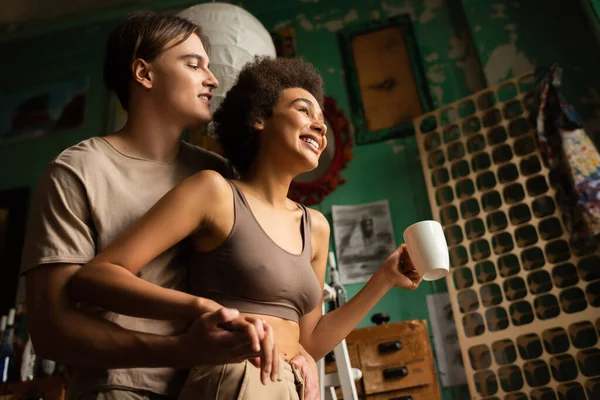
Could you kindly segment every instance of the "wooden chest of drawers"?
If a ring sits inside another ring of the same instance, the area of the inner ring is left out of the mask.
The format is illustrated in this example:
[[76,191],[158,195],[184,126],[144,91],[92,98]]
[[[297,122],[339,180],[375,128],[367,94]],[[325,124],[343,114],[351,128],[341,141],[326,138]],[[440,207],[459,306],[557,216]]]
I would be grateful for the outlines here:
[[[352,366],[361,369],[363,377],[357,384],[357,391],[361,399],[368,400],[432,400],[441,399],[440,389],[434,364],[433,354],[429,339],[426,320],[413,320],[403,322],[387,324],[366,328],[356,329],[346,339]],[[335,362],[327,362],[326,367],[326,373],[336,371]],[[341,391],[338,390],[338,397],[341,398]]]
[[43,398],[45,400],[66,400],[66,389],[68,382],[66,378],[58,377],[52,376],[54,377],[38,378],[32,381],[11,383],[7,384],[0,384],[0,400],[22,400]]

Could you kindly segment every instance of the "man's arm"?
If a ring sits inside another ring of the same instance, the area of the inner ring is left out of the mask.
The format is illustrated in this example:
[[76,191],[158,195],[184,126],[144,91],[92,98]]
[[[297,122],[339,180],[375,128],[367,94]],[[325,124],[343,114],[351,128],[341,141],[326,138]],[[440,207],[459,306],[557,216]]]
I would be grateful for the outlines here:
[[65,364],[103,368],[150,367],[187,367],[205,363],[230,362],[256,356],[246,330],[238,324],[233,332],[218,328],[218,324],[231,323],[237,315],[224,309],[217,312],[205,314],[184,334],[177,336],[161,336],[127,330],[109,321],[86,314],[77,309],[67,296],[67,282],[82,267],[71,264],[54,264],[37,267],[26,274],[27,292],[28,328],[36,351],[41,357],[58,361]]
[[134,317],[171,320],[198,316],[207,311],[214,311],[219,305],[210,300],[201,298],[179,291],[158,286],[139,278],[138,273],[151,261],[195,232],[206,223],[230,218],[233,225],[233,211],[223,206],[224,200],[232,196],[231,187],[222,177],[213,171],[205,170],[184,181],[167,193],[145,214],[137,221],[131,225],[98,254],[75,273],[69,284],[69,297],[76,301]]

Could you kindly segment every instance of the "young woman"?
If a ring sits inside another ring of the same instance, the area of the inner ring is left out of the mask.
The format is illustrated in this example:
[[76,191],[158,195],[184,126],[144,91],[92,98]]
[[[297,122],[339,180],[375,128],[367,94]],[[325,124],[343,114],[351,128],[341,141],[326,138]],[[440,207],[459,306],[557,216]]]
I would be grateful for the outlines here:
[[[216,132],[227,156],[241,174],[241,180],[227,180],[214,171],[202,171],[189,178],[168,193],[141,219],[79,271],[72,281],[73,294],[81,301],[94,304],[97,296],[109,294],[127,303],[128,313],[151,318],[165,318],[198,313],[198,298],[208,298],[224,306],[237,309],[245,315],[264,319],[273,330],[276,344],[272,356],[280,360],[271,371],[261,372],[249,362],[198,367],[192,370],[181,394],[181,398],[256,399],[297,399],[303,391],[296,388],[303,378],[287,361],[299,353],[301,346],[316,359],[323,357],[348,334],[387,291],[395,286],[412,290],[419,285],[421,278],[413,268],[400,262],[405,246],[399,247],[372,277],[362,290],[343,306],[325,315],[320,313],[330,232],[328,223],[323,215],[287,198],[289,186],[294,177],[317,166],[320,155],[326,146],[326,127],[321,107],[323,100],[322,78],[312,65],[300,59],[263,58],[247,64],[214,117]],[[129,285],[116,286],[114,281],[125,273],[138,274],[141,269],[161,253],[184,239],[189,240],[195,249],[190,265],[190,295],[158,287],[149,290]],[[269,372],[275,382],[266,384]]]

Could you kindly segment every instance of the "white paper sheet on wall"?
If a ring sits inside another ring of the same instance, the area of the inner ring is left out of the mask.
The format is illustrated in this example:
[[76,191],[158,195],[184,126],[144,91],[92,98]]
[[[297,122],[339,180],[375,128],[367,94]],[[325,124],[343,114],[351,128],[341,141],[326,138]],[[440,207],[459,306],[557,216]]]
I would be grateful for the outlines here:
[[448,387],[467,384],[467,380],[462,358],[456,327],[453,316],[451,303],[448,293],[426,295],[426,299],[434,340],[434,345],[441,382],[443,387]]
[[396,244],[388,201],[382,200],[376,202],[350,206],[333,206],[332,211],[335,243],[340,277],[343,284],[366,282],[396,248]]

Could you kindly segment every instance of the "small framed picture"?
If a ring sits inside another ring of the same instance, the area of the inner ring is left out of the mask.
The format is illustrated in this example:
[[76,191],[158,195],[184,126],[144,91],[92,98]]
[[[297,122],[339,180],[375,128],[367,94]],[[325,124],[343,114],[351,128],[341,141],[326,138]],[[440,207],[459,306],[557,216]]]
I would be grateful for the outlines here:
[[355,131],[355,142],[361,145],[414,134],[413,120],[432,109],[432,102],[409,16],[398,16],[383,22],[379,22],[350,27],[340,33],[339,38],[343,60],[346,80]]

